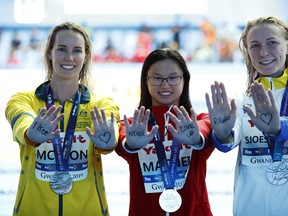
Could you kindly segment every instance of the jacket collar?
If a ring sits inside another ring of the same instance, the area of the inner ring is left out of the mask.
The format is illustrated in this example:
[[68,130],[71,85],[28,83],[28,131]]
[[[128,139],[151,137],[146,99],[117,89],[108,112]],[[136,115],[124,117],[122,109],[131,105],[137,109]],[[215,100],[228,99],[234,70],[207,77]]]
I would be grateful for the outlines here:
[[264,86],[265,90],[272,89],[278,89],[285,88],[287,84],[288,76],[288,68],[286,68],[283,73],[281,77],[274,78],[268,77],[258,77],[256,80],[262,84]]
[[[88,89],[88,88],[81,84],[79,84],[79,89],[81,93],[80,104],[84,104],[89,102],[91,97],[90,93]],[[46,101],[46,92],[47,86],[50,82],[51,81],[47,81],[38,86],[35,92],[35,95],[39,98],[44,101]],[[73,98],[72,98],[69,100],[73,102]]]

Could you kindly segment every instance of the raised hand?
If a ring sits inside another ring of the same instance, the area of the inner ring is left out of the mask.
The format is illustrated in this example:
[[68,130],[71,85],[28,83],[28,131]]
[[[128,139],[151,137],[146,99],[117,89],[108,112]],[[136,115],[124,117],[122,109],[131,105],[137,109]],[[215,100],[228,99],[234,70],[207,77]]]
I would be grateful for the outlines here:
[[250,107],[246,105],[245,108],[246,109],[248,114],[256,127],[263,132],[268,134],[271,135],[277,135],[280,131],[280,116],[277,107],[276,107],[274,98],[272,93],[270,89],[266,92],[262,84],[257,82],[256,82],[251,85],[251,91],[253,100],[255,105],[255,108],[256,116]]
[[231,100],[230,104],[229,104],[224,84],[220,82],[221,83],[219,83],[215,81],[214,86],[212,83],[211,87],[212,101],[213,105],[212,107],[210,100],[209,95],[207,92],[205,95],[206,103],[208,110],[211,123],[215,133],[220,142],[226,142],[227,138],[229,138],[231,131],[234,126],[236,119],[236,104],[234,99]]
[[135,110],[132,123],[130,125],[129,123],[126,115],[124,115],[124,119],[126,130],[126,137],[127,147],[130,149],[138,149],[142,148],[148,144],[151,141],[158,131],[158,125],[154,126],[149,133],[148,128],[148,123],[150,114],[150,110],[148,108],[145,112],[145,107],[142,106],[139,110]]
[[62,120],[64,116],[64,113],[58,115],[62,109],[61,105],[56,108],[55,104],[47,110],[46,107],[45,107],[41,109],[31,125],[28,129],[26,135],[29,140],[36,143],[43,143],[56,137],[60,133],[60,129],[56,129],[58,122]]
[[171,120],[175,123],[176,128],[171,125],[172,124],[168,124],[168,130],[172,133],[173,137],[177,139],[180,143],[187,144],[197,144],[201,143],[201,139],[200,137],[199,130],[196,117],[197,116],[192,107],[191,110],[192,117],[190,117],[188,113],[182,105],[179,110],[178,106],[174,106],[173,108],[176,113],[177,116],[176,116],[168,110],[167,114]]
[[114,125],[114,113],[111,113],[111,121],[107,119],[104,111],[102,108],[99,113],[99,111],[97,106],[95,106],[93,110],[90,111],[92,122],[94,126],[94,130],[93,133],[89,127],[86,128],[86,132],[96,147],[100,149],[104,149],[108,150],[114,148],[116,144],[115,130]]

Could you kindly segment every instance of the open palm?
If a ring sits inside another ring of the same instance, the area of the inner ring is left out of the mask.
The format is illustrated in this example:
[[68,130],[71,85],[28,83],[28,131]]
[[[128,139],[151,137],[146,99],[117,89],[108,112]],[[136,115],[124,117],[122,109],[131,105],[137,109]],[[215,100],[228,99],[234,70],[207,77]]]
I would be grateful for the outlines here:
[[220,141],[225,139],[230,135],[231,131],[234,126],[236,119],[236,104],[234,99],[231,100],[230,104],[229,104],[224,84],[222,83],[215,82],[215,84],[211,85],[212,103],[212,105],[209,96],[209,94],[205,94],[206,103],[208,110],[210,118],[211,123],[214,130],[215,134]]

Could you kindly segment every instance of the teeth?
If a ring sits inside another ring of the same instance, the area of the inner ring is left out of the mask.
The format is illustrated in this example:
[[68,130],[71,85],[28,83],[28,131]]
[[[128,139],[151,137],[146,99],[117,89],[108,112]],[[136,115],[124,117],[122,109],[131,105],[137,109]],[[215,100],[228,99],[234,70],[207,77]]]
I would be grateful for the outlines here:
[[76,66],[72,66],[62,65],[62,68],[69,70],[74,68]]
[[268,64],[272,62],[272,60],[265,60],[267,61],[262,61],[261,64]]
[[171,92],[160,92],[159,94],[164,96],[171,95]]

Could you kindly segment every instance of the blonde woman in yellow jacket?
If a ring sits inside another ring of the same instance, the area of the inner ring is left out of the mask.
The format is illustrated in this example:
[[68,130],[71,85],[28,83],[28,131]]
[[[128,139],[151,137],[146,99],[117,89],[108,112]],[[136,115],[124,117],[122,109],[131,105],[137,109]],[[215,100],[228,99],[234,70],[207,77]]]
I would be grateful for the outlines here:
[[67,22],[54,27],[49,34],[44,53],[44,60],[47,73],[46,80],[34,92],[21,92],[12,96],[7,105],[5,112],[6,117],[12,127],[14,140],[19,143],[20,151],[21,169],[17,194],[13,215],[50,215],[86,215],[109,215],[104,184],[101,158],[101,154],[107,154],[115,149],[118,136],[118,130],[119,110],[111,98],[98,98],[89,91],[89,77],[91,58],[91,43],[88,35],[83,28],[73,23]]

